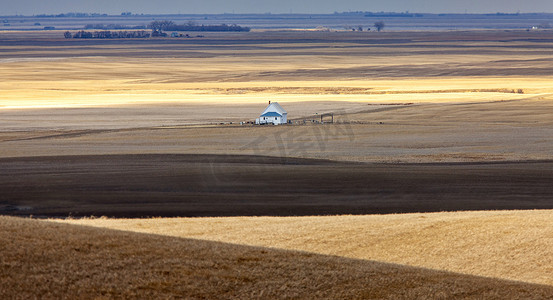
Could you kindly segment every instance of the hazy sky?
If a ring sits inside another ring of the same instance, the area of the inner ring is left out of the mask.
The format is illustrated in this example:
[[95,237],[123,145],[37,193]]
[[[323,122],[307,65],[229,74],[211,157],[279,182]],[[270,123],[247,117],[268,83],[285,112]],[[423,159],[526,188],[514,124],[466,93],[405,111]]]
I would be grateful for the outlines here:
[[327,13],[349,11],[389,11],[432,12],[487,13],[504,12],[553,12],[553,0],[437,0],[381,0],[377,1],[369,0],[217,0],[114,0],[5,0],[0,6],[0,15],[8,15],[21,14],[25,15],[61,13],[68,12],[92,12],[114,14],[118,14],[124,11],[129,11],[135,13],[161,13],[165,14],[174,13],[264,13],[268,12],[275,13]]

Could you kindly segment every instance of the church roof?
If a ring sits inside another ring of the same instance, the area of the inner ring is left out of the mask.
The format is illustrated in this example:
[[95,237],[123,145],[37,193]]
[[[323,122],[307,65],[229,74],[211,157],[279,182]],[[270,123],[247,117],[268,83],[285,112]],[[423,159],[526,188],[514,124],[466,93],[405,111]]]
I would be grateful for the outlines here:
[[279,102],[271,102],[262,113],[262,117],[265,114],[269,112],[275,112],[279,114],[281,116],[287,113],[278,103]]
[[282,115],[276,112],[267,112],[263,114],[262,113],[261,117],[282,117]]

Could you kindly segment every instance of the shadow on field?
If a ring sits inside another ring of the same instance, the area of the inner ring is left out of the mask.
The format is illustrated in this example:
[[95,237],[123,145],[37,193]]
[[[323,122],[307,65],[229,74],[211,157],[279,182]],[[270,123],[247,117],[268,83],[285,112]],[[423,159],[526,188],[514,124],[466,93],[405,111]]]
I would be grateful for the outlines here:
[[419,298],[544,299],[553,297],[553,287],[548,286],[473,276],[377,262],[352,259],[308,253],[162,236],[56,223],[45,221],[0,216],[0,240],[3,266],[0,270],[0,298],[33,298],[37,297],[56,298],[162,298],[183,297],[189,299],[234,298],[287,298],[366,299],[370,298],[411,299]]
[[348,163],[319,160],[255,156],[207,155],[107,155],[103,156],[67,156],[0,159],[0,214],[62,217],[73,216],[143,217],[160,216],[253,216],[257,215],[280,216],[303,215],[371,214],[470,210],[523,209],[553,209],[553,161],[489,163],[441,164],[374,164]]

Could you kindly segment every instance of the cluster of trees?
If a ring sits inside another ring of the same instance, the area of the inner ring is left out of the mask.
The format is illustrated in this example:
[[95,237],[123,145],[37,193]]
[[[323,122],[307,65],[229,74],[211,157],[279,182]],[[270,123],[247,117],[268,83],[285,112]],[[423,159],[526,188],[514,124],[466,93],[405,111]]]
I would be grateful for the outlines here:
[[88,24],[84,26],[84,29],[95,29],[102,30],[121,29],[146,29],[146,26],[142,25],[136,26],[129,26],[118,24],[110,24],[106,25],[102,24]]
[[[356,27],[347,26],[343,27],[347,30],[356,31],[364,31],[364,29],[362,25],[360,25]],[[369,31],[371,30],[369,26],[366,30]]]
[[152,21],[146,28],[153,29],[151,34],[143,30],[139,31],[110,31],[107,29],[145,29],[146,26],[128,26],[116,24],[110,24],[106,25],[102,24],[89,24],[85,25],[84,29],[97,29],[102,30],[93,32],[82,30],[73,34],[68,31],[63,34],[65,38],[98,39],[134,38],[142,38],[157,37],[159,36],[164,37],[168,35],[162,31],[250,31],[250,28],[246,27],[242,27],[235,24],[231,25],[222,24],[220,25],[198,25],[192,22],[180,25],[176,24],[172,21],[165,20],[163,21]]
[[68,31],[64,33],[64,38],[70,38],[93,39],[110,39],[131,38],[150,38],[150,33],[143,31],[100,31],[90,32],[82,30],[73,34]]
[[[385,24],[383,21],[379,21],[374,23],[374,26],[378,32],[382,31],[384,29],[385,25]],[[346,30],[359,31],[364,31],[363,26],[359,25],[361,26],[356,27],[352,27],[348,26],[345,27]],[[371,28],[370,28],[365,29],[370,32]]]
[[155,21],[151,22],[148,26],[152,31],[161,33],[164,31],[222,31],[220,32],[230,31],[249,32],[251,28],[239,26],[235,24],[231,25],[224,24],[218,25],[198,25],[193,22],[189,22],[185,24],[180,25],[176,24],[172,21],[163,20],[165,21]]
[[162,33],[160,32],[164,31],[171,30],[167,28],[174,26],[176,24],[172,21],[164,20],[162,21],[152,21],[148,26],[148,28],[152,29],[152,31],[157,32],[155,31]]

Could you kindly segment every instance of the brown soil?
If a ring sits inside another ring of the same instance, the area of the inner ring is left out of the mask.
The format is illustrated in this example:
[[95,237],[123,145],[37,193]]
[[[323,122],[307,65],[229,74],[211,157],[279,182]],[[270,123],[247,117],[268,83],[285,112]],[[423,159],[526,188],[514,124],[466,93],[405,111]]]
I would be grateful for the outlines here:
[[113,155],[109,156],[84,156],[13,158],[0,160],[0,213],[14,215],[54,216],[60,217],[77,216],[145,217],[154,216],[213,216],[264,215],[280,216],[297,215],[372,214],[469,210],[521,209],[553,208],[553,190],[549,187],[553,179],[553,161],[487,163],[399,164],[364,164],[302,159],[254,156],[178,155]]

